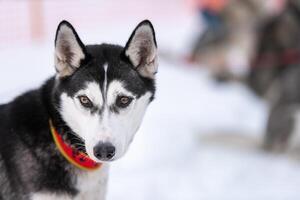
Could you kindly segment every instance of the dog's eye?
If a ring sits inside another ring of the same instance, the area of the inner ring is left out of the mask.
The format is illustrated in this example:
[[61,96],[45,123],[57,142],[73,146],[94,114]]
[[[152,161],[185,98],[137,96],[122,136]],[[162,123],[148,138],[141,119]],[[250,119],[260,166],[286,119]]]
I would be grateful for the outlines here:
[[80,102],[84,107],[88,108],[92,108],[93,107],[93,103],[91,101],[87,96],[83,95],[82,95],[78,97]]
[[117,106],[123,108],[127,107],[132,101],[133,99],[132,97],[124,96],[118,96],[116,103]]

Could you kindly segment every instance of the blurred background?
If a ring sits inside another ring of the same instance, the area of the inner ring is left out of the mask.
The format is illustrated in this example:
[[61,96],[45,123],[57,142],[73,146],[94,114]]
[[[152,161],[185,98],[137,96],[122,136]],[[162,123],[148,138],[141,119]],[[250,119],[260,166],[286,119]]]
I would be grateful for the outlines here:
[[[112,164],[109,185],[108,200],[128,199],[135,200],[263,200],[298,200],[300,196],[300,166],[297,135],[297,107],[300,94],[297,67],[300,63],[300,1],[296,0],[132,0],[97,1],[83,0],[74,1],[41,0],[0,0],[0,102],[5,103],[26,90],[38,87],[45,79],[54,74],[53,60],[55,31],[59,22],[64,19],[69,21],[73,24],[82,40],[85,44],[104,43],[125,44],[135,26],[143,19],[150,19],[155,26],[159,50],[160,62],[157,84],[158,89],[156,99],[149,108],[142,125],[127,155],[122,159]],[[276,109],[282,105],[285,109]],[[292,96],[286,100],[281,99]]]

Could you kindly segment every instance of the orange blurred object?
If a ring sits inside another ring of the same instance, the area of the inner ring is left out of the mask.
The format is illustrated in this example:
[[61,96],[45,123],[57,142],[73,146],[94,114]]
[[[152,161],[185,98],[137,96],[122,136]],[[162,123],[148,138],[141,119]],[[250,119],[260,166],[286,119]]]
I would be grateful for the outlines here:
[[193,4],[199,8],[204,9],[210,10],[217,13],[221,11],[225,6],[228,1],[229,0],[193,0]]

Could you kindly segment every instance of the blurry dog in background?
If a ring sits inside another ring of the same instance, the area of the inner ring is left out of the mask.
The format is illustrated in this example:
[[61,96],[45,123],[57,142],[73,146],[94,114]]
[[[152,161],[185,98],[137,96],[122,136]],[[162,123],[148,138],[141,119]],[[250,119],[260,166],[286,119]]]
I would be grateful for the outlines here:
[[[253,0],[228,0],[225,6],[220,12],[218,16],[219,21],[218,25],[208,29],[199,37],[194,46],[192,53],[192,60],[200,63],[209,68],[213,75],[218,80],[236,80],[244,82],[252,88],[258,95],[267,99],[271,105],[271,109],[264,139],[264,148],[270,150],[282,150],[286,148],[296,124],[295,117],[297,109],[300,103],[300,93],[298,89],[300,82],[300,0],[274,1],[268,1],[275,7],[275,3],[281,2],[279,8],[271,10],[267,5],[267,1]],[[242,68],[246,69],[241,71]]]
[[253,90],[260,96],[265,97],[271,104],[271,108],[268,121],[264,144],[265,149],[272,150],[282,150],[286,148],[292,133],[295,127],[295,115],[300,103],[300,92],[299,88],[300,84],[300,2],[295,0],[288,1],[285,9],[280,15],[272,19],[262,27],[258,41],[257,52],[252,63],[249,76],[248,83]]

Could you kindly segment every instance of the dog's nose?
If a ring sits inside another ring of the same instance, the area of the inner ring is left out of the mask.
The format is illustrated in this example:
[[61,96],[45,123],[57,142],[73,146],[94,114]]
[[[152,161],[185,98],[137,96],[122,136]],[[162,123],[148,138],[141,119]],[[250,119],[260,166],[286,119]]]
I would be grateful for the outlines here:
[[100,142],[94,147],[93,151],[94,149],[94,154],[97,159],[98,157],[98,159],[103,161],[107,161],[113,158],[115,154],[115,147],[110,143],[106,143]]

